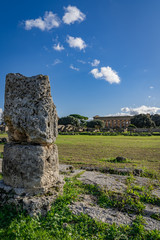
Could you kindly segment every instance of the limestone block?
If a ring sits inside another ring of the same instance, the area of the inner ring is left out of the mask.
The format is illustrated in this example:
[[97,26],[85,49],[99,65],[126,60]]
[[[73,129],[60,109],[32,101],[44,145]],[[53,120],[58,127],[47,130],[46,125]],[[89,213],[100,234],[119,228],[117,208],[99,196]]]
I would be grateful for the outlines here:
[[63,188],[64,182],[62,181],[58,183],[58,187],[55,189],[50,189],[50,191],[44,194],[32,195],[25,191],[25,189],[21,188],[14,188],[10,186],[5,185],[3,181],[4,180],[0,180],[0,207],[10,204],[8,205],[13,204],[17,206],[17,210],[19,208],[25,210],[28,214],[32,216],[45,215],[50,210],[52,205],[58,196],[62,194],[63,192]]
[[48,76],[39,75],[32,77],[26,77],[18,73],[15,74],[11,73],[6,76],[5,97],[4,119],[8,127],[9,141],[14,142],[24,142],[46,144],[51,143],[55,141],[57,134],[57,115],[56,108],[54,104],[51,96],[50,85]]
[[57,146],[54,144],[42,146],[38,145],[23,145],[17,144],[7,143],[4,148],[4,157],[2,165],[3,177],[4,183],[9,186],[28,189],[27,191],[37,192],[46,192],[49,188],[53,188],[57,186],[59,181],[60,181],[59,174],[58,151]]

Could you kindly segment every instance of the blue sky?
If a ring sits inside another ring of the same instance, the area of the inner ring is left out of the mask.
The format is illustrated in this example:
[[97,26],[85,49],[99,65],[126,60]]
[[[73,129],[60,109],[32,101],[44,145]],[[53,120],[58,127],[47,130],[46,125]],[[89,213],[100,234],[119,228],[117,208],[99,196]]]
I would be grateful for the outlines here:
[[160,13],[160,0],[153,0],[66,0],[47,0],[31,1],[7,0],[0,3],[0,23],[1,27],[0,48],[0,112],[4,105],[5,78],[6,74],[11,72],[20,73],[26,76],[31,76],[39,74],[44,74],[49,76],[52,94],[53,99],[60,117],[75,113],[81,114],[90,117],[97,115],[102,116],[112,114],[132,114],[145,112],[154,113],[160,113]]

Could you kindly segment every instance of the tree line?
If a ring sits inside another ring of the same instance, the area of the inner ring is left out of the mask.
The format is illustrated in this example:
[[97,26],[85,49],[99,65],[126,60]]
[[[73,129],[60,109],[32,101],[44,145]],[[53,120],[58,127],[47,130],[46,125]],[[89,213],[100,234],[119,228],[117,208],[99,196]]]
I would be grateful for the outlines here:
[[[68,125],[68,124],[72,125],[76,127],[80,127],[97,128],[104,128],[105,124],[104,121],[96,119],[97,120],[94,120],[88,121],[88,117],[77,114],[70,114],[70,115],[65,117],[59,118],[58,123],[60,125]],[[130,127],[137,128],[143,128],[160,127],[160,114],[156,114],[152,115],[148,114],[138,114],[140,115],[136,115],[131,118],[131,123]]]
[[70,115],[65,117],[59,118],[58,123],[60,125],[68,125],[68,124],[72,125],[76,127],[80,127],[97,128],[103,128],[104,126],[104,122],[100,120],[94,120],[88,121],[88,117],[83,116],[78,114],[72,114]]

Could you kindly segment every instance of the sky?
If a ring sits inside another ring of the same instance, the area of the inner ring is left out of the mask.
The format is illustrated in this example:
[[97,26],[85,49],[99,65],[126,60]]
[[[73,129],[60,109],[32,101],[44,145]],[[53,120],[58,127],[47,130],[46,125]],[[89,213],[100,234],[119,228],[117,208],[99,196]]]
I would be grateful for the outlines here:
[[52,97],[57,109],[59,117],[65,116],[76,113],[91,118],[96,115],[102,116],[111,115],[126,115],[142,113],[160,113],[160,13],[160,0],[44,0],[29,0],[25,1],[13,0],[6,0],[0,2],[0,27],[1,31],[0,44],[0,114],[4,108],[5,76],[9,73],[20,73],[28,77],[40,74],[48,75],[50,80]]

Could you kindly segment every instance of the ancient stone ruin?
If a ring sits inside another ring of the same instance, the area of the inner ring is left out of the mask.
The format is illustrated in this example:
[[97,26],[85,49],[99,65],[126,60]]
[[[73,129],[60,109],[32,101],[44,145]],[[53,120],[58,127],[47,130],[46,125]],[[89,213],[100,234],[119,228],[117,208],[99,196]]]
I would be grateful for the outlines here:
[[16,204],[22,202],[22,207],[28,211],[31,215],[39,213],[44,214],[50,208],[51,204],[62,191],[63,187],[63,182],[59,175],[59,171],[58,152],[57,147],[54,143],[57,136],[57,112],[51,96],[50,85],[48,76],[40,75],[32,77],[26,77],[20,74],[15,74],[11,73],[6,76],[5,97],[4,118],[8,128],[9,143],[6,144],[4,148],[4,156],[2,168],[3,176],[3,181],[0,182],[0,189],[1,193],[0,204],[5,203],[6,199]]

